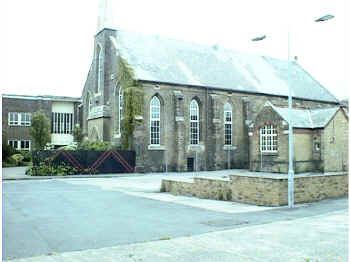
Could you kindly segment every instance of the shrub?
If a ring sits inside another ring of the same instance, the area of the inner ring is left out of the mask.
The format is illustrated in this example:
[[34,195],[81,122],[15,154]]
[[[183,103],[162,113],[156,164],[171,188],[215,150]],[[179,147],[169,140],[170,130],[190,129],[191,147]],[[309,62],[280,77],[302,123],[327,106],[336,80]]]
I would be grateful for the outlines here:
[[16,154],[15,154],[10,157],[9,158],[9,159],[13,159],[16,164],[16,166],[20,166],[22,161],[23,161],[24,157],[23,158],[22,154],[18,153]]
[[9,145],[5,143],[3,143],[2,146],[2,160],[4,161],[8,158],[14,154],[18,153],[18,151]]
[[77,145],[75,144],[72,144],[64,146],[58,148],[57,150],[72,151],[77,150]]
[[64,163],[63,163],[59,165],[54,165],[52,160],[51,158],[47,158],[40,162],[38,166],[34,166],[27,169],[26,171],[26,175],[35,176],[59,176],[74,175],[78,173],[78,170]]
[[89,150],[102,151],[109,150],[110,148],[110,146],[106,143],[99,141],[91,141],[93,142],[86,141],[79,145],[78,149],[83,150]]
[[32,160],[32,153],[29,151],[22,151],[20,152],[23,157],[24,157],[22,161],[27,162],[31,162]]

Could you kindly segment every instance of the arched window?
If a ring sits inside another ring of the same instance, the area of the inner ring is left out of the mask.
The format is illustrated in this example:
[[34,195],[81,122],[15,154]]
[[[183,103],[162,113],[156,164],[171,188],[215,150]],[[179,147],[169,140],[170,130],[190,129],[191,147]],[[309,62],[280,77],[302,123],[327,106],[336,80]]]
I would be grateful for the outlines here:
[[98,43],[97,48],[97,61],[96,59],[97,65],[97,87],[96,92],[98,92],[102,89],[101,88],[103,77],[103,59],[102,48]]
[[224,109],[224,144],[227,145],[232,145],[232,109],[231,105],[227,104],[225,104]]
[[150,144],[153,145],[160,145],[160,103],[159,99],[155,96],[151,99],[150,104]]
[[92,108],[92,99],[90,94],[88,92],[87,99],[88,109],[88,113],[90,113]]
[[123,109],[123,91],[121,86],[119,89],[119,110],[118,127],[118,131],[120,135],[121,133],[122,118],[123,116],[122,117]]
[[200,130],[199,125],[199,108],[198,104],[196,100],[192,100],[190,104],[190,143],[191,145],[195,145],[199,144],[199,134]]
[[270,124],[268,124],[260,128],[260,151],[263,152],[277,152],[277,131],[275,126]]

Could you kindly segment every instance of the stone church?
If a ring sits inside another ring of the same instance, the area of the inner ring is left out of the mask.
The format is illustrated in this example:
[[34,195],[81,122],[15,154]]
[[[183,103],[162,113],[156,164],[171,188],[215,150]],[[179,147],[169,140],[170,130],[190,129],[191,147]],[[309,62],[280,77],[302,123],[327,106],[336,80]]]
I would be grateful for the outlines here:
[[[98,140],[110,143],[116,148],[136,150],[136,172],[143,172],[219,170],[233,168],[246,168],[276,172],[284,172],[284,168],[276,170],[269,165],[264,165],[262,156],[276,155],[280,163],[288,164],[288,151],[281,142],[287,136],[284,128],[271,128],[277,124],[289,125],[283,119],[272,117],[256,126],[255,120],[267,103],[284,107],[288,104],[288,62],[270,57],[251,55],[223,48],[170,39],[154,35],[116,30],[107,25],[112,16],[106,1],[102,1],[98,29],[94,39],[94,52],[93,59],[82,94],[82,127],[89,140]],[[323,108],[339,108],[339,101],[296,62],[290,62],[290,78],[292,85],[293,107],[306,110],[319,110]],[[253,134],[261,134],[258,140],[259,146],[251,146],[255,142]],[[318,170],[311,166],[299,172]],[[260,131],[273,132],[274,136],[267,136]],[[347,116],[344,112],[345,121],[347,126]],[[337,111],[328,110],[331,114]]]

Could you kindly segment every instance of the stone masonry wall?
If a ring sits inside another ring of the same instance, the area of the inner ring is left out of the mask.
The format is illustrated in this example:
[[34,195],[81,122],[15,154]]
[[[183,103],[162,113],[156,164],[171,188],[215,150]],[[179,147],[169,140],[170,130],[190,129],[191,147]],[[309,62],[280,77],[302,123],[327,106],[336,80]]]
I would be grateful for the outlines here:
[[324,130],[323,135],[323,140],[321,144],[322,156],[324,163],[324,172],[335,171],[348,170],[348,120],[341,109],[336,114],[334,118],[330,121]]
[[[247,203],[266,206],[280,206],[288,204],[288,178],[276,177],[263,177],[245,176],[231,175],[232,201]],[[345,173],[341,174],[322,174],[309,176],[301,175],[294,177],[294,199],[295,203],[312,202],[324,199],[346,196],[348,193],[348,174]]]
[[[269,176],[259,175],[230,175],[230,181],[222,179],[195,177],[192,182],[190,179],[162,179],[161,192],[169,192],[175,195],[184,195],[217,200],[231,200],[235,202],[239,202],[263,206],[282,206],[288,204],[288,178],[284,175]],[[348,195],[348,173],[339,173],[337,174],[298,175],[294,176],[294,202],[298,203],[313,202],[329,198],[343,197]]]

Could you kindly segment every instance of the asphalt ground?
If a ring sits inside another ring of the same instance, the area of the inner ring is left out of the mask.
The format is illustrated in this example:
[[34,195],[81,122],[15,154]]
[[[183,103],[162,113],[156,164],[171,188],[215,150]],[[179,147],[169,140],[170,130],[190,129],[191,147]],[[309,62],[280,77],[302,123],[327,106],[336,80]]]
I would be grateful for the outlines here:
[[[163,175],[158,174],[147,176],[96,178],[77,178],[22,181],[3,181],[3,259],[9,259],[17,262],[72,261],[240,261],[348,261],[348,198],[327,200],[309,204],[296,205],[294,209],[260,207],[225,201],[208,200],[181,196],[173,196],[167,193],[159,193],[160,182]],[[222,176],[222,171],[208,174]]]

